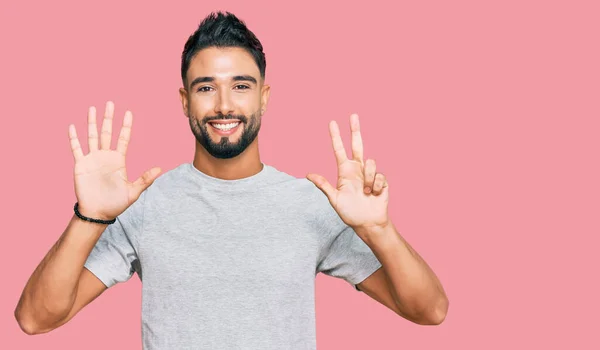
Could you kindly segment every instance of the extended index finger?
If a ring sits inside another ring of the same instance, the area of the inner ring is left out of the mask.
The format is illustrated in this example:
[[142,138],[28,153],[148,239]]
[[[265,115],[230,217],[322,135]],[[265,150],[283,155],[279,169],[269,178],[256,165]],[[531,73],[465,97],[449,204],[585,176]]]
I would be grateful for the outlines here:
[[363,163],[363,144],[360,129],[359,118],[357,114],[353,114],[350,116],[351,138],[353,160]]
[[340,134],[339,128],[336,121],[331,121],[329,125],[329,129],[332,141],[334,152],[338,165],[340,165],[347,160],[347,156],[344,147]]

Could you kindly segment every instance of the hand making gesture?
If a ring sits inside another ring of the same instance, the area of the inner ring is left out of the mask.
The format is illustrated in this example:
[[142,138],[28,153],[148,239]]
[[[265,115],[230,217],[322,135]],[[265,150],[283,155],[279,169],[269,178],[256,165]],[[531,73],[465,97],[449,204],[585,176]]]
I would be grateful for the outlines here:
[[346,154],[337,123],[333,121],[329,123],[329,128],[338,169],[337,187],[333,187],[323,176],[309,173],[306,177],[325,193],[333,207],[344,222],[355,229],[367,229],[386,226],[389,222],[387,210],[388,202],[388,186],[384,175],[376,172],[375,160],[369,159],[363,162],[363,148],[358,115],[354,114],[350,118],[350,122],[352,137],[352,159],[348,159]]
[[[75,161],[74,172],[75,191],[80,213],[85,216],[102,220],[112,220],[123,212],[138,199],[141,194],[158,176],[161,169],[156,167],[146,171],[143,175],[133,182],[128,181],[125,158],[127,149],[129,143],[133,117],[131,112],[127,111],[124,116],[123,125],[120,131],[116,150],[111,150],[112,128],[114,109],[114,104],[109,101],[106,106],[100,137],[98,135],[95,106],[90,107],[88,113],[88,137],[89,153],[84,155],[77,136],[74,124],[69,125],[69,135],[71,147]],[[100,148],[98,142],[100,138]]]

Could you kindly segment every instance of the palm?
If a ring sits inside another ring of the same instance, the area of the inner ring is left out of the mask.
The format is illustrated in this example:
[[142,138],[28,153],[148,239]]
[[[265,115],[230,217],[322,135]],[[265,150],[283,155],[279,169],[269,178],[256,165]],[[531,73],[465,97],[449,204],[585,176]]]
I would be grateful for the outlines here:
[[[383,175],[375,173],[375,164],[373,160],[363,161],[363,148],[358,117],[354,114],[351,118],[352,142],[352,159],[348,159],[339,133],[339,129],[336,122],[330,122],[330,132],[335,155],[338,167],[338,175],[336,187],[331,186],[323,176],[309,173],[308,178],[326,194],[332,206],[345,223],[355,228],[381,226],[385,225],[388,221],[387,210],[389,196],[387,183]],[[367,187],[372,190],[368,193],[364,192]]]
[[120,209],[126,207],[135,201],[130,199],[129,186],[125,166],[125,159],[119,152],[100,150],[99,151],[89,154],[80,161],[75,164],[74,174],[75,182],[75,192],[79,202],[82,207],[92,203],[96,206],[104,209],[104,214],[109,217],[116,217],[119,213]]
[[364,181],[365,181],[363,165],[355,160],[348,160],[338,168],[337,192],[332,205],[346,224],[353,227],[360,226],[366,226],[383,225],[387,219],[388,192],[386,187],[379,196],[364,193]]
[[150,185],[160,170],[159,168],[154,168],[148,171],[134,182],[128,181],[125,163],[125,156],[130,137],[132,122],[132,116],[130,112],[126,112],[118,142],[117,150],[110,150],[112,134],[112,122],[114,110],[113,104],[108,102],[105,117],[103,121],[100,142],[100,149],[98,149],[98,135],[97,131],[95,109],[90,107],[88,118],[89,153],[84,156],[78,141],[74,126],[70,126],[70,132],[71,144],[75,160],[74,174],[75,190],[81,213],[86,216],[103,219],[112,219],[120,214],[138,199],[142,191]]

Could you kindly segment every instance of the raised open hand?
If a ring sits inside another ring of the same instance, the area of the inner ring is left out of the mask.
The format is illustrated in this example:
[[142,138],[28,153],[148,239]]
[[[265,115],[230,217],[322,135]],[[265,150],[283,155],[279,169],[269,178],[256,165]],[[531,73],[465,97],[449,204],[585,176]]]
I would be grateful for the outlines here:
[[375,160],[369,159],[363,162],[363,148],[358,115],[354,114],[350,116],[350,123],[352,135],[352,158],[348,160],[340,134],[339,127],[335,121],[330,121],[329,128],[338,169],[337,187],[333,187],[323,176],[309,173],[306,177],[325,193],[333,207],[344,222],[355,229],[364,228],[370,228],[378,226],[384,227],[388,222],[387,208],[388,204],[388,185],[384,175],[376,172]]
[[127,177],[125,157],[130,138],[133,117],[130,111],[126,111],[119,137],[116,151],[110,149],[112,136],[112,124],[114,112],[114,105],[110,100],[106,105],[100,139],[100,149],[98,142],[98,133],[96,121],[96,110],[93,106],[88,109],[88,137],[89,153],[84,155],[77,136],[76,129],[73,124],[69,124],[69,136],[72,150],[75,161],[74,172],[75,193],[78,201],[79,211],[82,215],[96,219],[107,220],[113,219],[123,212],[136,201],[144,190],[151,185],[161,171],[160,167],[155,167],[145,172],[135,182],[129,182]]

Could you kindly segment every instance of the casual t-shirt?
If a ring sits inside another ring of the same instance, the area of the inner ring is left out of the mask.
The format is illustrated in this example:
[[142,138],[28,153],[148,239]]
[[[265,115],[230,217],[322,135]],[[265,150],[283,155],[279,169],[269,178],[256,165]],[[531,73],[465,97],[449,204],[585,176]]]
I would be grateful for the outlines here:
[[382,266],[370,249],[351,227],[343,222],[320,190],[307,179],[294,177],[265,164],[259,173],[243,179],[227,180],[215,178],[201,172],[190,163],[184,163],[164,173],[126,210],[102,234],[84,265],[108,287],[129,280],[135,271],[142,282],[142,343],[145,350],[168,349],[316,349],[315,308],[315,276],[320,272],[343,279],[354,287]]

